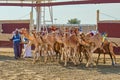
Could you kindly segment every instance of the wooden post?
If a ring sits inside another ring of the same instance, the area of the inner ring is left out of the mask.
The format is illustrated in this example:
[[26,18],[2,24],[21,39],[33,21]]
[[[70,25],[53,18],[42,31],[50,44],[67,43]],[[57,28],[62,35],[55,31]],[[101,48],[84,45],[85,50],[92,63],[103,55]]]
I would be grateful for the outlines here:
[[99,10],[97,10],[97,24],[99,21]]
[[97,22],[96,29],[98,32],[98,28],[99,18],[99,10],[97,10]]

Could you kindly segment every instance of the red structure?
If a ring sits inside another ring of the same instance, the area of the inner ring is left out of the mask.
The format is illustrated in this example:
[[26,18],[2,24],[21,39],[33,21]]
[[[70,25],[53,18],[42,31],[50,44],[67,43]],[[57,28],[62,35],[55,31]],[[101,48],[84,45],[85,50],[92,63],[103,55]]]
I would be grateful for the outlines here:
[[105,32],[108,34],[108,37],[113,37],[120,38],[120,21],[99,21],[98,24],[98,30],[100,33]]
[[[78,1],[72,1],[58,2],[44,3],[0,3],[0,6],[24,6],[29,7],[34,6],[32,7],[41,6],[53,6],[66,5],[70,5],[83,4],[96,4],[109,3],[120,3],[120,0],[80,0]],[[9,1],[10,0],[8,0],[8,1]]]
[[[0,26],[2,30],[2,34],[12,34],[12,32],[16,29],[25,28],[29,30],[30,26],[29,28],[30,22],[30,20],[1,20],[0,22]],[[12,44],[12,42],[7,40],[2,41],[4,40],[0,40],[0,47],[13,47]]]
[[30,20],[1,20],[0,23],[0,25],[2,29],[2,33],[5,33],[10,34],[16,29],[25,28],[29,30]]
[[13,47],[13,46],[12,43],[13,45],[12,41],[0,41],[0,47],[9,48]]
[[29,29],[29,23],[4,23],[3,25],[2,23],[2,28],[3,32],[1,33],[10,33],[10,34],[17,28],[18,29],[22,28],[26,28]]
[[[120,38],[120,21],[100,21],[96,24],[98,24],[98,30],[100,33],[105,32],[108,34],[108,37],[119,38]],[[114,50],[115,54],[119,54],[120,56],[120,47],[114,47]]]
[[29,29],[29,23],[4,23],[3,25],[2,23],[2,28],[3,32],[1,33],[10,33],[10,34],[17,28],[18,29],[22,28],[26,28]]

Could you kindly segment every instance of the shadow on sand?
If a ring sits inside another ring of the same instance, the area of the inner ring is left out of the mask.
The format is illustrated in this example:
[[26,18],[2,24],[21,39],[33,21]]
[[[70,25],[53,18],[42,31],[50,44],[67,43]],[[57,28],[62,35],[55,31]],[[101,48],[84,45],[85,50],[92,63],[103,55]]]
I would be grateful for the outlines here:
[[120,64],[118,64],[114,66],[113,66],[109,64],[100,64],[96,66],[86,68],[85,65],[85,63],[80,63],[79,65],[75,66],[73,63],[69,62],[68,63],[67,67],[66,65],[65,67],[63,62],[59,62],[61,63],[59,64],[67,69],[71,69],[74,70],[78,69],[78,70],[82,69],[81,70],[93,71],[93,70],[98,72],[102,74],[112,74],[110,73],[115,74],[119,74],[120,76]]
[[0,61],[12,60],[15,60],[13,56],[1,55],[0,56]]

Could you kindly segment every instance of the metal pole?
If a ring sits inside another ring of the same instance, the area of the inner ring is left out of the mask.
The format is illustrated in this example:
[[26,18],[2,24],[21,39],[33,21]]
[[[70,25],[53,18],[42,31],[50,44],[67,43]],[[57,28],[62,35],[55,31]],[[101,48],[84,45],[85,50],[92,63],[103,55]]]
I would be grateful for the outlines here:
[[[37,31],[41,31],[41,7],[39,6],[36,7],[36,11],[37,15],[36,13],[37,16],[36,21],[36,25]],[[36,2],[39,4],[41,1]]]
[[[33,20],[33,7],[31,7],[30,18],[30,32],[32,30],[34,25]],[[32,4],[33,4],[33,0],[32,0]]]

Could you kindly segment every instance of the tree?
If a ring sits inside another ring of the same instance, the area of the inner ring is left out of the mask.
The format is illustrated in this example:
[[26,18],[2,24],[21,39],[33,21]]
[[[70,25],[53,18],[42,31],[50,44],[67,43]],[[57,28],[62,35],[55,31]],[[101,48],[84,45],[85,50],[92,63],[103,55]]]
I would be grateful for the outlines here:
[[80,24],[80,20],[76,19],[78,18],[74,18],[67,21],[69,22],[66,24]]

